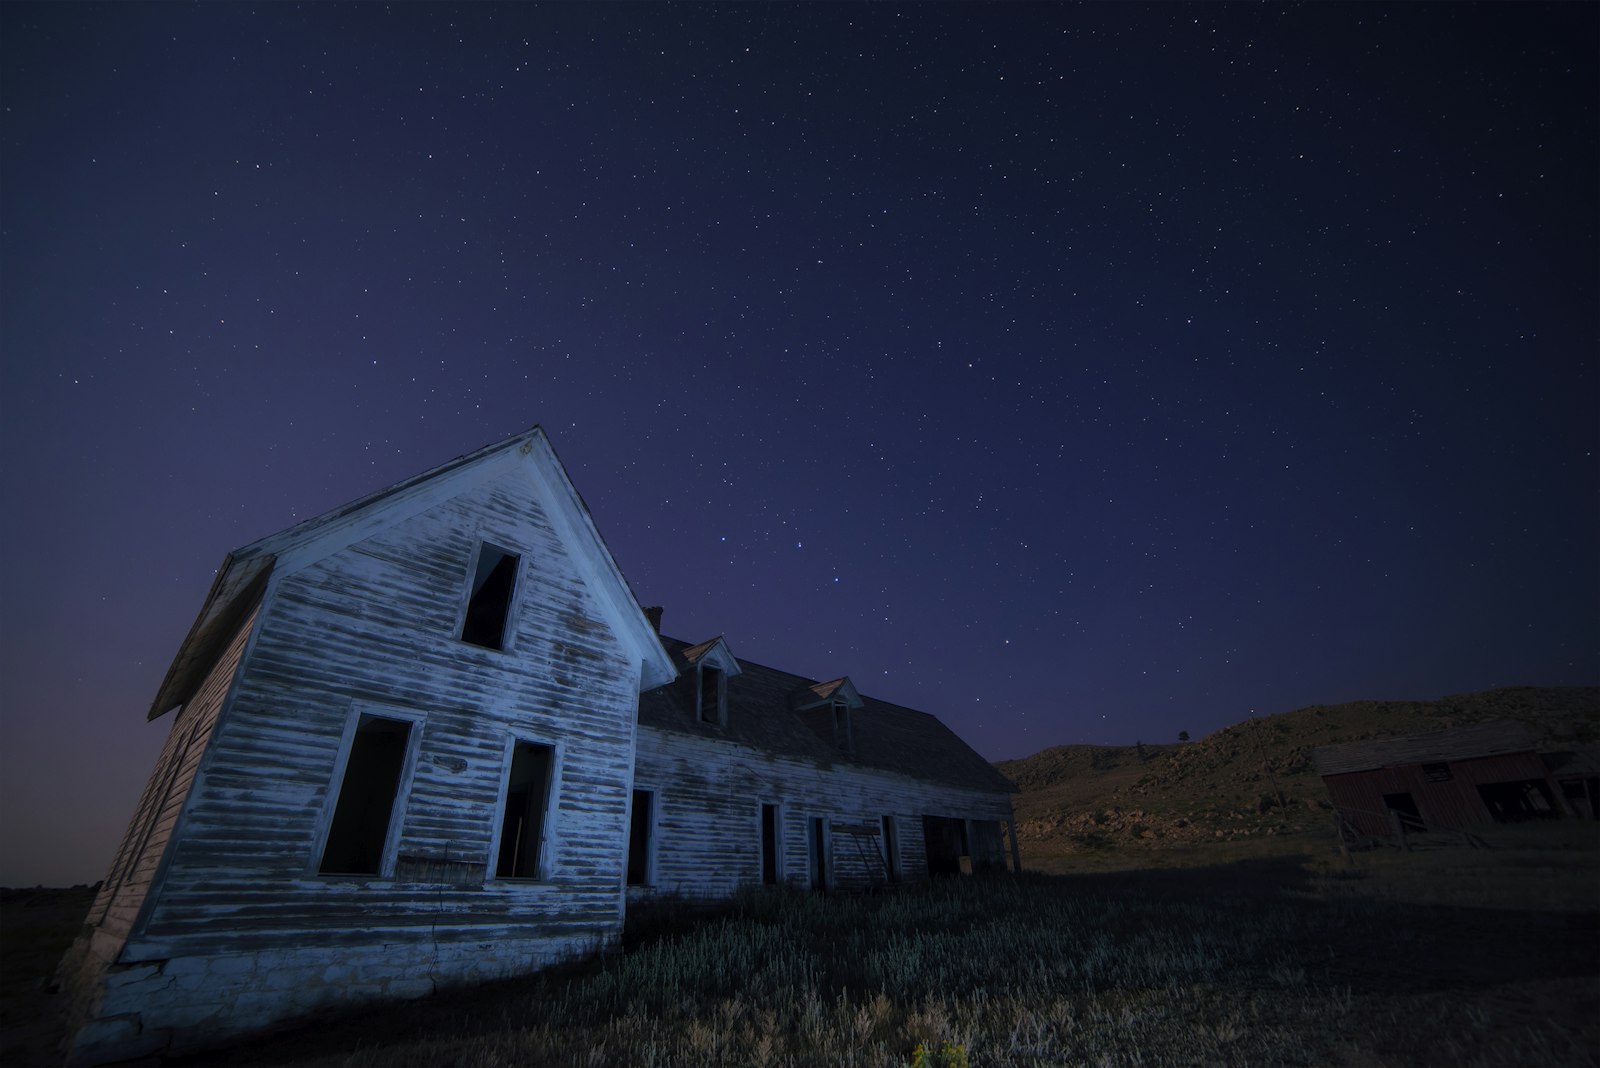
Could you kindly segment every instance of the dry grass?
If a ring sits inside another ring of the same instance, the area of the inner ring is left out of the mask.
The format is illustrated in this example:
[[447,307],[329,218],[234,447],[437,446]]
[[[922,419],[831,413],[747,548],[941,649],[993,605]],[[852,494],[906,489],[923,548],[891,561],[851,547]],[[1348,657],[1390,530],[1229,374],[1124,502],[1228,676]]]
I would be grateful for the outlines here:
[[562,975],[533,978],[379,1011],[195,1063],[244,1066],[821,1065],[904,1066],[921,1046],[926,1066],[965,1060],[970,1065],[1594,1065],[1600,1062],[1600,918],[1592,892],[1600,883],[1600,845],[1594,824],[1507,831],[1494,851],[1447,848],[1361,855],[1348,868],[1335,856],[1261,858],[1205,868],[950,881],[892,896],[830,899],[794,894],[755,894],[693,928],[645,940],[629,953]]

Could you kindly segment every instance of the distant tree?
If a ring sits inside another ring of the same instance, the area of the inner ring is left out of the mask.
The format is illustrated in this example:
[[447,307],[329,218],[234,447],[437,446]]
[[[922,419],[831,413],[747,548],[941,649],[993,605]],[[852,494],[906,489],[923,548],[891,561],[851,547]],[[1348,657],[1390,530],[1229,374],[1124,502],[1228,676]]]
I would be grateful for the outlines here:
[[1185,730],[1180,730],[1177,737],[1179,742],[1188,742],[1190,739],[1189,731]]

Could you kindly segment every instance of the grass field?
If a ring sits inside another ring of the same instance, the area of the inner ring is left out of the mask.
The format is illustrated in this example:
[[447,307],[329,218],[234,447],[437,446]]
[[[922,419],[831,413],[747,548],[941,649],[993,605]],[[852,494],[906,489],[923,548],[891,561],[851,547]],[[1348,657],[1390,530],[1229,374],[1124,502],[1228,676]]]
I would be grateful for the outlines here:
[[[1492,851],[1453,846],[1357,854],[1347,867],[1335,854],[1262,856],[1199,867],[954,880],[896,894],[851,898],[753,894],[712,918],[667,908],[631,919],[629,953],[547,974],[368,1012],[182,1063],[231,1066],[858,1065],[1597,1065],[1600,1054],[1600,826],[1571,823],[1499,830]],[[26,1052],[7,1040],[7,1065]]]

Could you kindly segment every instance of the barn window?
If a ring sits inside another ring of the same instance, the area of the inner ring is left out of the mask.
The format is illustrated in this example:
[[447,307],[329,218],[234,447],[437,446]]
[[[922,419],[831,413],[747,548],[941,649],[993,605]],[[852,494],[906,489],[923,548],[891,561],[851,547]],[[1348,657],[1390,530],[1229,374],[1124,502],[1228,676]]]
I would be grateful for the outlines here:
[[1554,797],[1547,783],[1543,780],[1532,779],[1519,781],[1478,784],[1477,789],[1492,818],[1499,822],[1511,822],[1524,820],[1556,818],[1559,814]]
[[653,881],[651,876],[654,830],[654,792],[646,790],[633,790],[632,795],[632,805],[630,823],[629,848],[627,860],[627,885],[649,886]]
[[484,542],[480,547],[461,633],[462,641],[494,650],[505,648],[506,629],[515,590],[520,556]]
[[407,757],[412,730],[411,722],[362,713],[350,744],[333,814],[317,871],[322,874],[381,875],[391,835],[394,812]]
[[698,672],[699,686],[698,701],[699,718],[703,722],[719,725],[726,725],[726,674],[720,669],[710,665],[702,665]]
[[779,805],[771,803],[762,803],[761,808],[761,876],[763,885],[776,885],[782,880],[781,846],[781,823]]
[[546,867],[542,856],[548,835],[547,818],[554,754],[551,746],[519,740],[514,744],[509,768],[501,823],[496,876],[508,879],[539,879]]
[[1430,783],[1449,782],[1454,779],[1448,763],[1426,763],[1421,766],[1425,781]]

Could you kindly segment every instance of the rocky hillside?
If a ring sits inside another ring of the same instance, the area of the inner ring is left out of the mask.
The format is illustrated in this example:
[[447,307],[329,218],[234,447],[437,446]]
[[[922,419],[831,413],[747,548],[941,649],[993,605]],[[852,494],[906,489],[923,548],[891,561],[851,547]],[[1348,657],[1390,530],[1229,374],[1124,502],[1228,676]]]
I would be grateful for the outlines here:
[[1578,688],[1516,688],[1447,697],[1434,701],[1359,702],[1306,708],[1243,722],[1191,743],[1164,745],[1055,747],[1023,759],[996,764],[1022,791],[1014,798],[1020,843],[1067,853],[1133,846],[1149,848],[1261,837],[1331,833],[1331,809],[1310,755],[1320,745],[1423,732],[1503,718],[1529,723],[1552,750],[1600,744],[1600,687]]

